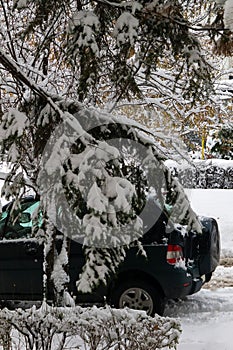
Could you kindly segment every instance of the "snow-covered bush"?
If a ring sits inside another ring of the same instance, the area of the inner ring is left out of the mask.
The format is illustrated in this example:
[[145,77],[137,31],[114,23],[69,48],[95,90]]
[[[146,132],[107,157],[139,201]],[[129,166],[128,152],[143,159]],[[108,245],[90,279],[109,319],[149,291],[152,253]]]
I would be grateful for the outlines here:
[[56,308],[44,304],[37,310],[35,306],[26,310],[19,309],[12,311],[5,309],[1,310],[0,315],[1,324],[5,324],[3,330],[12,327],[11,338],[12,349],[18,349],[20,341],[20,350],[47,350],[51,349],[56,350],[67,349],[72,348],[77,349],[81,349],[100,350],[109,349],[122,350],[126,349],[138,350],[176,348],[181,331],[179,322],[173,319],[156,316],[154,318],[147,316],[145,312],[127,309],[117,310],[109,307],[99,308],[95,307],[89,308],[76,307],[68,308]]
[[179,165],[178,163],[169,161],[167,163],[172,173],[175,177],[179,179],[180,183],[186,188],[214,188],[229,189],[233,189],[233,161],[229,160],[217,159],[211,159],[207,160],[194,160],[194,162],[189,164],[187,163]]
[[12,327],[10,323],[7,321],[1,318],[0,319],[0,346],[5,350],[11,349],[11,331]]

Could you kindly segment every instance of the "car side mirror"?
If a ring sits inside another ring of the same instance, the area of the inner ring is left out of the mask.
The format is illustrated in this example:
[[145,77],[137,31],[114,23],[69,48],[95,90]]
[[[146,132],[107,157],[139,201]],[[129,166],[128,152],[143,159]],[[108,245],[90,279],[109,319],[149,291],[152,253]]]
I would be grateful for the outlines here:
[[27,212],[23,212],[22,214],[21,212],[19,219],[19,223],[22,224],[29,223],[31,220],[31,214]]

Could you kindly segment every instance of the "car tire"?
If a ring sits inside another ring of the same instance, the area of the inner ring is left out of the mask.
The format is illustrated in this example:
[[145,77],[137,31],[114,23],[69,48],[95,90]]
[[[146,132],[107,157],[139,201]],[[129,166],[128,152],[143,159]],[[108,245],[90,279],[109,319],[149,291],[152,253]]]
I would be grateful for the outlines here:
[[144,281],[140,280],[131,280],[127,281],[123,281],[117,285],[112,294],[111,301],[113,306],[117,308],[121,308],[128,307],[132,309],[141,310],[146,311],[149,316],[153,316],[156,314],[163,315],[165,306],[165,302],[164,298],[156,287]]
[[213,261],[213,265],[215,265],[217,266],[220,259],[220,240],[218,228],[216,223],[214,221],[213,224],[211,235],[211,252]]
[[[199,239],[199,243],[200,255],[199,264],[200,274],[203,275],[207,275],[207,276],[215,270],[219,263],[220,257],[220,241],[219,232],[217,224],[215,220],[210,218],[204,222],[205,226],[205,229],[202,235],[200,235]],[[207,282],[208,278],[206,278]]]

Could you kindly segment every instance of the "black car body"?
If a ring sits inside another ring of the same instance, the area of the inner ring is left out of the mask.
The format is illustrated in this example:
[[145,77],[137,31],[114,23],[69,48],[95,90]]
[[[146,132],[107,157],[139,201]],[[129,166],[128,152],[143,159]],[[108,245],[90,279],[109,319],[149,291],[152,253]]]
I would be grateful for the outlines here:
[[[112,278],[106,286],[100,286],[90,294],[83,294],[77,293],[76,282],[82,270],[85,260],[81,244],[71,240],[69,255],[69,271],[70,277],[69,292],[76,297],[77,303],[88,304],[94,303],[99,304],[107,302],[116,307],[122,307],[127,306],[132,308],[145,310],[150,314],[158,313],[162,314],[164,310],[164,300],[169,299],[183,298],[200,290],[204,283],[209,281],[212,273],[218,264],[220,252],[220,240],[217,222],[211,218],[200,218],[204,230],[202,235],[191,232],[181,233],[177,228],[172,231],[166,239],[154,239],[148,240],[148,236],[142,243],[147,256],[138,253],[138,247],[134,246],[128,250],[127,255],[116,276]],[[32,196],[22,202],[20,219],[16,222],[11,222],[9,205],[4,207],[3,214],[0,224],[0,299],[4,303],[11,301],[37,301],[43,299],[43,244],[32,236],[30,216],[38,202]],[[153,230],[160,230],[156,226]]]

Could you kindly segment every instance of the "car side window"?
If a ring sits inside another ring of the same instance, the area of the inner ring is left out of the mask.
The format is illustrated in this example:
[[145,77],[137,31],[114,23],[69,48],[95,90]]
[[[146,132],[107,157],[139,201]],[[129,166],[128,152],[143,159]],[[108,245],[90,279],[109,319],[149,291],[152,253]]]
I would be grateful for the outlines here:
[[3,235],[5,226],[6,219],[8,214],[8,210],[7,210],[9,208],[6,208],[6,210],[2,212],[1,214],[0,223],[0,236],[2,239]]
[[38,207],[39,205],[39,201],[35,201],[37,202],[34,202],[29,206],[21,212],[19,217],[20,225],[23,227],[28,227],[32,228],[32,218],[33,214]]
[[32,231],[32,215],[39,205],[39,201],[30,201],[21,204],[21,208],[19,210],[15,211],[13,215],[9,216],[9,210],[6,216],[1,218],[0,225],[0,231],[2,239],[11,239],[30,238]]

